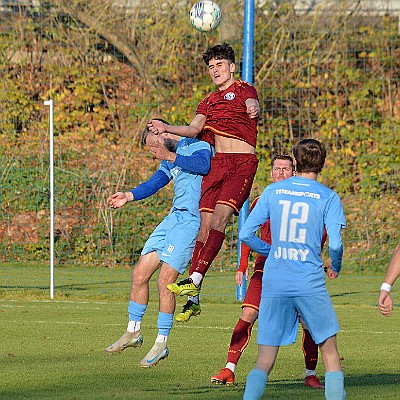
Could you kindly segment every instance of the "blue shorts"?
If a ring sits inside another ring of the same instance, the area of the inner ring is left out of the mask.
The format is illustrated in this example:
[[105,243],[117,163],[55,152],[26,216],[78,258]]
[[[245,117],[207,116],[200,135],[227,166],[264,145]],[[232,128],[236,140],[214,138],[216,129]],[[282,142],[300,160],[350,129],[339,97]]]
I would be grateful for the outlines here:
[[186,211],[177,210],[167,215],[161,223],[155,229],[146,242],[141,253],[142,256],[156,250],[161,261],[165,262],[181,274],[183,274],[192,256],[192,253],[198,233],[200,225],[200,218]]
[[298,330],[299,314],[306,324],[316,344],[320,344],[330,337],[336,334],[340,329],[337,319],[329,294],[326,292],[309,296],[285,297],[262,297],[260,304],[257,343],[261,345],[276,346],[284,346],[295,342]]

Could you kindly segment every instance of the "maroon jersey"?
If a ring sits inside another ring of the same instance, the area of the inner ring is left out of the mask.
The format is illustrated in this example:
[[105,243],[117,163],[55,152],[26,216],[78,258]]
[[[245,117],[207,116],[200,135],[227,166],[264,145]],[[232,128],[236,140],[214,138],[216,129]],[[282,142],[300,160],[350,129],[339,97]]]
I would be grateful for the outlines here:
[[202,130],[197,136],[198,139],[206,142],[213,146],[215,145],[215,138],[214,134],[210,131],[208,131]]
[[203,129],[204,134],[210,133],[213,135],[218,135],[243,141],[254,147],[256,146],[257,128],[257,119],[251,119],[247,113],[247,108],[245,101],[250,98],[258,100],[258,96],[254,87],[246,82],[239,80],[236,81],[226,89],[222,91],[218,90],[209,95],[199,103],[196,113],[204,115],[206,118],[205,125]]

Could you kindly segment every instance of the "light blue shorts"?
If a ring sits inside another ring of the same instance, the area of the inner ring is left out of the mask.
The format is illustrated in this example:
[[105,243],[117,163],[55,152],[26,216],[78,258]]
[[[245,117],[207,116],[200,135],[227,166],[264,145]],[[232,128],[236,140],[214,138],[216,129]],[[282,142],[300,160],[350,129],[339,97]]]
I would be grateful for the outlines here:
[[161,223],[155,229],[146,242],[141,253],[142,256],[156,250],[161,261],[165,262],[181,274],[183,274],[192,256],[192,253],[198,233],[200,225],[200,218],[193,215],[186,211],[177,210],[167,215]]
[[287,297],[262,297],[260,304],[257,343],[261,345],[276,346],[284,346],[295,342],[298,330],[299,314],[306,324],[316,344],[320,344],[330,337],[336,334],[340,329],[337,319],[329,294],[326,292],[309,296]]

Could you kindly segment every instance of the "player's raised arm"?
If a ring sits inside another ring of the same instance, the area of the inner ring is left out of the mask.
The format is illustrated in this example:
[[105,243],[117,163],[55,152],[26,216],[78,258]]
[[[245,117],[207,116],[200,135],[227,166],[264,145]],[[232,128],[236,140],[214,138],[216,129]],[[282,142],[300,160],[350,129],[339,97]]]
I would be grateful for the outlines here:
[[203,114],[197,114],[188,126],[177,126],[169,125],[159,120],[153,119],[148,122],[147,126],[149,130],[153,133],[157,135],[165,132],[174,134],[179,136],[188,137],[196,137],[202,130],[204,126],[206,118]]

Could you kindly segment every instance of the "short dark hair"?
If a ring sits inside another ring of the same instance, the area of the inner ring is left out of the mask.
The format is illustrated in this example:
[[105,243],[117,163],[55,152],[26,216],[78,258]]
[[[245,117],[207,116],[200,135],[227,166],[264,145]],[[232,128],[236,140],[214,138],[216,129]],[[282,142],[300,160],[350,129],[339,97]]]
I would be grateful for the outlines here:
[[[140,144],[143,148],[146,144],[146,141],[147,137],[150,132],[149,127],[148,129],[147,124],[141,136]],[[163,122],[164,124],[171,125],[168,122],[160,118],[154,118],[152,119],[157,120]]]
[[293,151],[296,162],[296,171],[300,173],[303,172],[305,173],[310,172],[320,173],[325,163],[326,156],[326,152],[325,148],[322,143],[317,140],[313,139],[303,139],[295,145]]
[[273,169],[274,162],[277,160],[286,160],[290,162],[293,170],[294,166],[294,162],[293,159],[290,155],[282,154],[275,154],[272,158],[271,162],[271,166]]
[[222,45],[218,45],[210,46],[203,55],[203,59],[205,63],[208,67],[209,61],[213,58],[217,60],[221,59],[225,59],[229,61],[231,63],[235,63],[235,53],[233,49],[228,43],[224,42]]

